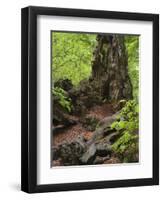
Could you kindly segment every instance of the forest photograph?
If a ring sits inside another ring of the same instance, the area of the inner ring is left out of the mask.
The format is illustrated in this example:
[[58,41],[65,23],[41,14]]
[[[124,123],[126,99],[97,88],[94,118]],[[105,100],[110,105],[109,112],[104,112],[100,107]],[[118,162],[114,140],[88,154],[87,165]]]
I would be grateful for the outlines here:
[[139,128],[139,35],[134,35],[110,33],[95,33],[73,32],[67,32],[51,31],[51,135],[51,167],[68,166],[96,165],[107,164],[116,164],[139,163],[139,139],[140,135]]

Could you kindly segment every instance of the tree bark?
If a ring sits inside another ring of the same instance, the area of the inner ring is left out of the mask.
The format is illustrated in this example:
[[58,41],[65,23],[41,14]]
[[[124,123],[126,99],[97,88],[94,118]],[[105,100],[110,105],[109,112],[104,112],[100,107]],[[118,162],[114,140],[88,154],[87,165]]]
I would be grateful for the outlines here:
[[[96,48],[94,52],[94,58],[92,62],[92,75],[90,81],[94,83],[96,86],[96,90],[98,89],[98,91],[99,95],[110,100],[131,99],[132,97],[132,87],[129,75],[128,74],[128,57],[124,42],[124,36],[122,35],[117,35],[113,34],[111,35],[98,35],[97,38],[97,44]],[[98,84],[98,88],[97,87]]]

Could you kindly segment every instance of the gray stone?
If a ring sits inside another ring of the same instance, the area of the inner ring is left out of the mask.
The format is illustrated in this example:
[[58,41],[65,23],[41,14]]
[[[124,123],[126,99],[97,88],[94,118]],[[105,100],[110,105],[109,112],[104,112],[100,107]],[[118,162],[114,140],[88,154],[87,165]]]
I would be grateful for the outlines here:
[[93,143],[83,155],[80,160],[83,164],[91,164],[93,161],[96,155],[96,148],[94,144]]
[[76,165],[80,164],[80,158],[83,154],[84,153],[86,148],[85,147],[85,143],[82,138],[83,137],[80,137],[75,140],[69,143],[65,143],[60,145],[53,150],[53,158],[55,158],[55,160],[59,158],[61,159],[65,166],[66,165]]
[[98,143],[96,146],[97,155],[100,156],[104,156],[102,157],[109,155],[107,154],[111,154],[112,150],[111,145],[110,144],[101,142],[102,143]]
[[88,145],[89,145],[96,142],[97,141],[107,136],[108,135],[112,135],[110,134],[115,133],[115,130],[112,130],[110,127],[111,125],[116,119],[119,114],[119,112],[115,113],[114,115],[107,117],[100,121],[99,126],[100,127],[96,129],[92,138],[88,143]]

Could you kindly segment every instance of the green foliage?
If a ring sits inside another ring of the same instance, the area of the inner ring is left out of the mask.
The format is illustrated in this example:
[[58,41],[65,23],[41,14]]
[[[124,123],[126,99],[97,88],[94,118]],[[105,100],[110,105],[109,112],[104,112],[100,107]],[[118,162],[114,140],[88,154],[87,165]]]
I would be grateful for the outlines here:
[[131,100],[127,101],[125,106],[122,109],[119,116],[118,117],[117,121],[113,122],[111,126],[112,129],[116,129],[117,131],[125,129],[126,130],[130,133],[131,133],[135,130],[139,128],[139,107],[137,102],[135,101],[137,100]]
[[56,100],[60,105],[62,107],[68,112],[71,112],[72,108],[72,105],[71,100],[67,95],[66,91],[61,88],[57,87],[56,87],[52,89],[52,93],[54,96]]
[[139,85],[139,36],[134,36],[128,35],[130,36],[125,36],[125,44],[127,48],[128,56],[128,64],[129,76],[130,76],[133,88],[133,94],[134,98],[138,99]]
[[136,160],[135,157],[138,152],[138,135],[134,135],[129,133],[130,132],[125,131],[124,133],[112,146],[113,151],[121,158],[123,162],[131,162]]
[[120,138],[115,141],[112,146],[114,152],[118,154],[121,159],[125,162],[133,161],[135,159],[134,157],[138,151],[138,136],[137,132],[139,127],[139,108],[138,103],[134,100],[129,100],[131,101],[127,101],[125,106],[122,109],[116,121],[112,123],[111,128],[111,129],[115,129],[115,130],[120,132],[121,134]]
[[91,72],[91,64],[93,53],[96,43],[96,36],[97,35],[93,34],[70,33],[52,32],[52,79],[56,81],[60,79],[67,79],[71,80],[74,85],[78,85],[78,84],[81,80],[86,79],[90,76]]

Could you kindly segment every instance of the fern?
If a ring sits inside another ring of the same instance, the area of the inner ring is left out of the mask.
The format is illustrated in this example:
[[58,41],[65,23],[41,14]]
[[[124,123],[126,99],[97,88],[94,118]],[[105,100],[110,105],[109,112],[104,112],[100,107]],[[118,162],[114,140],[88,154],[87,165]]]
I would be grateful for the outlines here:
[[129,100],[131,101],[127,101],[125,106],[122,109],[116,121],[112,123],[111,128],[112,129],[113,129],[120,132],[121,134],[120,138],[115,141],[112,145],[112,148],[115,153],[121,158],[123,162],[127,162],[132,161],[136,158],[133,157],[138,153],[138,134],[134,133],[138,131],[139,125],[139,108],[138,103],[134,100]]
[[71,100],[68,96],[66,91],[59,87],[56,87],[52,89],[52,91],[53,95],[57,98],[58,102],[60,105],[61,106],[69,112],[71,112],[72,108],[72,105]]

